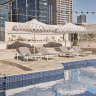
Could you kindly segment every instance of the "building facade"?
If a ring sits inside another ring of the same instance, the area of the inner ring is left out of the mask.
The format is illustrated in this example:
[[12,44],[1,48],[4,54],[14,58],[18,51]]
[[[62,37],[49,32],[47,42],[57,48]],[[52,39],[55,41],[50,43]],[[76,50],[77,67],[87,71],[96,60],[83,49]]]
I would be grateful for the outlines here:
[[81,16],[77,16],[77,23],[86,23],[86,15],[79,15]]
[[[32,20],[30,19],[35,19],[39,20],[39,21],[47,24],[49,23],[49,19],[48,16],[49,18],[48,12],[49,14],[48,9],[48,0],[13,0],[13,2],[11,2],[2,6],[0,6],[0,40],[4,40],[5,35],[4,24],[5,21],[18,22],[24,22]],[[0,3],[1,4],[5,2],[11,1],[9,0],[1,0]]]
[[[12,13],[13,11],[12,16],[12,21],[15,22],[23,22],[30,21],[32,19],[36,19],[40,21],[40,22],[47,23],[47,25],[49,20],[48,19],[48,0],[15,0],[12,4]],[[24,6],[21,6],[22,5]]]
[[11,12],[10,4],[0,7],[0,39],[3,40],[4,40],[5,34],[5,26],[4,28],[5,21],[11,21],[12,17],[11,19],[10,11]]
[[50,24],[63,25],[67,22],[73,22],[73,0],[49,0],[49,22]]

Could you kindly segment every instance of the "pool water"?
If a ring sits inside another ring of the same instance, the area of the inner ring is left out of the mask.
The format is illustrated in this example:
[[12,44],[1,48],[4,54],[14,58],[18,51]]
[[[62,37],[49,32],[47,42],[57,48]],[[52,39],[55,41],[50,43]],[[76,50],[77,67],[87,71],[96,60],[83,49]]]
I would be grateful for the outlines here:
[[9,96],[96,96],[96,67],[89,67],[85,68],[74,69],[68,70],[64,70],[64,78],[59,81],[55,82],[57,81],[52,81],[56,83],[52,84],[51,83],[53,82],[48,82],[48,85],[46,81],[46,83],[41,83],[41,86],[39,83],[39,86],[35,85],[31,88],[27,89],[23,91],[23,90],[19,92],[15,93],[12,95]]

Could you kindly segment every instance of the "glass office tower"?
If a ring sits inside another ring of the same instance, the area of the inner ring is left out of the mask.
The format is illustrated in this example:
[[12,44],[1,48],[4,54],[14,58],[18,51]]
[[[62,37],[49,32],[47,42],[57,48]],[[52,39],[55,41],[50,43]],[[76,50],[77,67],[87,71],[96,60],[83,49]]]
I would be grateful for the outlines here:
[[17,0],[13,2],[12,5],[12,13],[13,11],[12,16],[12,21],[17,22],[23,22],[30,21],[32,19],[36,19],[40,21],[48,24],[48,0]]
[[77,16],[77,23],[86,23],[86,15],[82,14],[83,15]]
[[[0,40],[4,40],[5,35],[4,28],[4,23],[5,21],[18,22],[24,22],[29,21],[33,19],[36,19],[41,22],[48,24],[49,23],[49,19],[48,16],[49,16],[48,12],[49,14],[48,9],[48,0],[12,0],[14,1],[0,7]],[[0,3],[1,4],[7,1],[11,1],[9,0],[1,0]]]
[[[5,37],[4,39],[5,36],[5,32],[4,23],[6,21],[11,21],[11,18],[12,20],[10,13],[11,15],[11,4],[7,3],[9,4],[3,5],[5,6],[0,6],[0,40],[4,41]],[[10,0],[1,0],[0,3],[1,4],[3,4],[9,1]]]
[[48,12],[49,14],[48,5],[48,0],[39,0],[39,21],[44,22],[44,23],[49,24],[49,15]]

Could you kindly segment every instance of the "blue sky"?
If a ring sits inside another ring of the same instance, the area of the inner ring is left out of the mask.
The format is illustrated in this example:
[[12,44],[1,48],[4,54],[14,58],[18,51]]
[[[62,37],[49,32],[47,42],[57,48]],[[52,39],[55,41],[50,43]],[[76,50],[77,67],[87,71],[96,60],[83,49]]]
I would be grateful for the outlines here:
[[[86,11],[91,12],[96,12],[96,4],[96,0],[73,0],[73,11],[75,11],[73,15],[73,22],[76,23],[77,21],[77,16],[81,15],[81,13],[76,14],[75,12],[77,11],[82,12],[83,11],[84,12],[88,12]],[[86,19],[88,24],[96,24],[96,13],[95,14],[89,13],[90,14],[84,13],[86,15]]]

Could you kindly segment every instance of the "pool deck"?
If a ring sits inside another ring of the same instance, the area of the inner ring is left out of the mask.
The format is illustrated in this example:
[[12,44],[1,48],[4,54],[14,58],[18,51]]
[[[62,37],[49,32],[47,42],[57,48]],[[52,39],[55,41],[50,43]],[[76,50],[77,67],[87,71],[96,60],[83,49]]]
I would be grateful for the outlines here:
[[72,61],[85,60],[92,59],[96,59],[96,55],[90,55],[86,56],[85,57],[83,56],[68,57],[59,57],[58,59],[55,57],[48,60],[43,60],[45,59],[33,61],[32,60],[27,62],[21,61],[23,60],[10,59],[0,60],[0,76],[2,76],[7,75],[5,76],[16,75],[21,74],[32,73],[46,71],[61,69],[63,68],[62,62],[68,62]]

